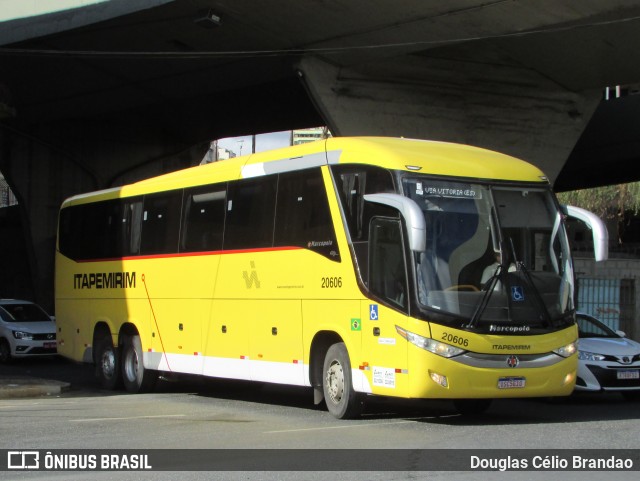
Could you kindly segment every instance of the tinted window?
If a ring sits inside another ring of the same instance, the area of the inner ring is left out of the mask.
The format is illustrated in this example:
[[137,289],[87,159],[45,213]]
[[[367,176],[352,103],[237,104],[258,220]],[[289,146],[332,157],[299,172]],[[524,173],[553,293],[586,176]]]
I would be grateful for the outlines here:
[[222,246],[224,227],[226,196],[226,184],[220,184],[189,189],[185,193],[181,249],[184,252],[221,250]]
[[371,221],[370,230],[371,253],[369,271],[369,287],[373,293],[398,307],[405,308],[407,304],[407,295],[408,291],[401,223],[398,219],[376,218]]
[[320,169],[315,169],[279,174],[274,246],[295,246],[307,248],[334,260],[340,260],[336,239],[322,176]]
[[119,256],[129,256],[139,254],[140,245],[141,229],[143,211],[142,198],[138,198],[122,199],[120,210],[120,223],[118,231]]
[[395,192],[394,186],[391,174],[388,170],[377,167],[362,165],[339,165],[332,168],[337,189],[352,241],[366,240],[368,236],[368,224],[374,212],[368,210],[378,207],[365,204],[363,196],[367,194]]
[[139,231],[139,222],[141,207],[141,198],[133,198],[124,200],[118,199],[69,207],[62,210],[60,216],[60,251],[65,255],[76,260],[103,259],[114,258],[137,253],[139,236],[134,233]]
[[269,176],[253,179],[242,180],[229,184],[224,242],[224,250],[268,247],[273,246],[273,227],[274,219],[277,176]]
[[178,190],[158,194],[148,195],[144,197],[144,205],[142,221],[142,229],[140,253],[144,255],[149,254],[155,254],[172,253],[177,252],[179,231],[182,191]]
[[47,321],[51,322],[51,318],[38,306],[34,304],[7,304],[0,306],[0,317],[7,322],[40,322]]

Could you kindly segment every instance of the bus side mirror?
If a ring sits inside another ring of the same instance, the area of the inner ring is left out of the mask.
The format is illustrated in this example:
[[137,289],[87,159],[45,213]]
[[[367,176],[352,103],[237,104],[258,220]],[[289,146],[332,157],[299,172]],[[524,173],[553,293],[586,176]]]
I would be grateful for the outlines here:
[[426,230],[425,219],[421,209],[415,201],[401,195],[390,193],[382,193],[378,194],[370,194],[364,195],[364,201],[381,204],[394,208],[399,211],[403,218],[407,226],[409,246],[412,251],[417,252],[424,252],[426,249]]
[[608,232],[606,226],[598,216],[587,210],[577,207],[563,204],[562,209],[567,216],[580,220],[592,231],[594,252],[596,261],[603,261],[608,259]]

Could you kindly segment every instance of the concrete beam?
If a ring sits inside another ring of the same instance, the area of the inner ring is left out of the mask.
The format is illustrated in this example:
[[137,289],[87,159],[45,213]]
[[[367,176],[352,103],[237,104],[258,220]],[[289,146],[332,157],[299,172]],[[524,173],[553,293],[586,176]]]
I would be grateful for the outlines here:
[[334,134],[345,136],[358,135],[398,136],[465,143],[503,152],[526,160],[540,167],[553,182],[598,104],[600,93],[595,91],[581,93],[571,92],[538,75],[533,71],[503,62],[470,60],[449,53],[448,57],[407,56],[357,68],[337,67],[319,58],[304,57],[297,68],[310,94]]

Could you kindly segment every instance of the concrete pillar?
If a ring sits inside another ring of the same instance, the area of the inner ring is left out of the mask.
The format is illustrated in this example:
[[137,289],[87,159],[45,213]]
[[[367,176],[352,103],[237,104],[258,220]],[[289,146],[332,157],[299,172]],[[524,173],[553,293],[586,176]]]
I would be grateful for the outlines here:
[[575,93],[567,90],[530,70],[519,66],[473,59],[466,61],[415,55],[384,60],[355,68],[342,68],[309,56],[301,60],[298,70],[313,100],[334,134],[343,136],[362,135],[397,136],[464,143],[495,150],[521,158],[539,166],[553,182],[599,102],[600,92]]
[[[116,186],[198,164],[206,150],[207,143],[192,148],[172,139],[160,130],[145,129],[125,122],[109,122],[91,123],[84,121],[45,126],[30,130],[0,125],[0,169],[18,199],[32,292],[25,292],[25,297],[35,300],[53,314],[54,285],[53,278],[58,210],[62,201],[72,195]],[[11,279],[0,279],[0,287]]]

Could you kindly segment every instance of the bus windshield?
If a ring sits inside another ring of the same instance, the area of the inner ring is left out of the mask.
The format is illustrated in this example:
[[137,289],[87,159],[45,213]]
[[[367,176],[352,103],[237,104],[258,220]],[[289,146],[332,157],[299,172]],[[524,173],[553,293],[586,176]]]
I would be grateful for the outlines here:
[[413,254],[418,302],[423,308],[454,316],[467,326],[498,333],[522,333],[559,327],[573,311],[573,275],[568,244],[560,211],[549,190],[541,188],[519,188],[510,186],[473,184],[414,176],[403,180],[403,193],[416,202],[425,216],[426,232],[426,250]]

